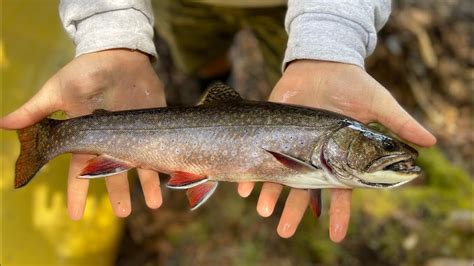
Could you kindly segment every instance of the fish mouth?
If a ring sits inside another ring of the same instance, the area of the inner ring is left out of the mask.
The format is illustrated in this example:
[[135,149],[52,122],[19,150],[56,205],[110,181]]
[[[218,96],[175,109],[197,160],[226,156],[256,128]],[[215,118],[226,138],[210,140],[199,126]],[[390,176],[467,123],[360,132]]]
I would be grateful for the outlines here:
[[389,155],[376,160],[368,166],[366,173],[358,178],[358,181],[364,185],[369,187],[384,188],[390,188],[399,186],[408,182],[419,176],[421,172],[421,168],[415,165],[414,160],[415,160],[414,156],[407,154],[402,154],[400,155]]
[[403,184],[409,182],[407,181],[403,182],[391,183],[378,183],[368,182],[361,179],[359,179],[359,182],[369,187],[382,188],[389,188],[399,186]]
[[414,174],[420,174],[421,172],[421,168],[415,165],[413,159],[407,159],[405,160],[401,160],[397,162],[390,164],[386,165],[382,170],[387,171],[393,171],[401,173]]
[[415,170],[414,159],[415,159],[412,155],[408,154],[395,154],[391,155],[385,156],[373,161],[367,167],[365,172],[372,173],[377,171],[386,170],[405,172],[411,170]]

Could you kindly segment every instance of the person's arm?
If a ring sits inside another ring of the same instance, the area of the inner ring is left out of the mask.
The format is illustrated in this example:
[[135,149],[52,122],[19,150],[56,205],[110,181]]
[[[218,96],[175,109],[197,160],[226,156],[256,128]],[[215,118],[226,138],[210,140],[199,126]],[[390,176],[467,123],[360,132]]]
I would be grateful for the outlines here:
[[285,20],[285,27],[289,36],[288,43],[283,64],[284,69],[291,62],[295,60],[308,59],[330,61],[351,64],[363,68],[365,59],[374,51],[377,40],[377,31],[381,29],[388,19],[391,11],[390,0],[346,0],[342,1],[320,0],[289,0],[288,9]]
[[[153,42],[153,18],[149,1],[79,0],[63,0],[60,6],[61,19],[66,30],[77,46],[76,57],[48,80],[34,97],[15,111],[0,119],[0,129],[18,129],[32,125],[57,110],[63,110],[70,117],[88,114],[97,109],[118,110],[165,106],[164,90],[150,62],[150,56],[156,57],[156,51]],[[79,172],[91,156],[87,155],[74,154],[70,163],[68,178],[68,212],[71,218],[76,220],[81,218],[85,207],[89,181],[76,178]],[[117,216],[124,217],[130,213],[131,209],[128,180],[125,173],[105,178],[112,207]],[[139,169],[139,175],[147,205],[152,208],[158,208],[162,201],[158,175],[152,171]]]
[[153,32],[154,18],[151,5],[149,0],[124,0],[120,1],[108,0],[62,0],[60,3],[60,17],[64,28],[76,46],[76,56],[88,53],[118,48],[125,48],[133,50],[137,50],[150,55],[156,58],[157,54],[153,41]]
[[[435,138],[411,117],[396,101],[387,90],[364,71],[364,59],[374,51],[376,40],[376,33],[388,19],[390,12],[390,2],[378,0],[365,1],[359,0],[336,1],[328,0],[289,0],[285,24],[289,37],[288,44],[283,65],[284,72],[282,77],[274,88],[269,101],[296,104],[325,109],[341,113],[366,123],[374,121],[380,122],[404,139],[422,146],[431,146],[436,142]],[[330,238],[337,243],[344,238],[349,224],[351,196],[351,190],[331,189],[330,222]],[[307,190],[292,189],[287,199],[277,230],[281,237],[292,237],[308,205],[310,196]],[[283,186],[276,184],[264,183],[257,206],[258,213],[265,217],[271,215]],[[254,184],[247,183],[239,185],[239,193],[242,197],[250,194]]]

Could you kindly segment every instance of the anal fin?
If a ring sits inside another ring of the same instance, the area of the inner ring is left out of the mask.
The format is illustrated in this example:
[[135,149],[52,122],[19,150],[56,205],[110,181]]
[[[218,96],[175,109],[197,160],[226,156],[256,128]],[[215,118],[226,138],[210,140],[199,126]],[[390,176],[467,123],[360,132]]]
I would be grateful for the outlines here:
[[167,184],[167,187],[175,189],[186,189],[194,187],[206,182],[208,179],[206,176],[190,173],[182,171],[175,171],[170,174],[171,178],[169,180]]
[[113,175],[127,171],[135,167],[131,163],[120,160],[107,155],[100,155],[88,161],[85,167],[81,171],[78,178],[98,178]]
[[321,214],[321,208],[322,204],[321,195],[321,189],[311,189],[310,192],[310,206],[312,211],[315,216],[319,218]]
[[195,210],[207,201],[217,188],[218,182],[214,181],[209,181],[202,184],[193,187],[189,189],[188,189],[186,193],[191,210]]

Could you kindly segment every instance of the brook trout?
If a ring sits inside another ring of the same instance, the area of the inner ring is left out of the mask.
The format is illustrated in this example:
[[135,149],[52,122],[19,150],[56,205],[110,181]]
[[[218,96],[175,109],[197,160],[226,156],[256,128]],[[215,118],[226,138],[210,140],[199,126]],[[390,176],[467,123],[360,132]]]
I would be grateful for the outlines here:
[[312,209],[318,216],[320,212],[320,188],[387,188],[399,186],[417,177],[421,169],[413,164],[417,154],[416,150],[397,140],[377,132],[350,118],[333,112],[305,107],[267,102],[248,101],[241,98],[235,90],[223,84],[216,84],[208,90],[200,104],[190,107],[170,107],[112,112],[99,110],[90,115],[64,120],[45,119],[30,127],[18,131],[22,150],[16,163],[15,188],[26,185],[43,165],[61,153],[77,153],[98,155],[85,166],[80,174],[79,178],[97,178],[116,174],[136,167],[150,169],[171,175],[167,187],[175,189],[186,189],[190,207],[195,210],[208,199],[215,190],[219,181],[239,182],[244,181],[269,182],[279,183],[293,188],[308,189],[312,191]]

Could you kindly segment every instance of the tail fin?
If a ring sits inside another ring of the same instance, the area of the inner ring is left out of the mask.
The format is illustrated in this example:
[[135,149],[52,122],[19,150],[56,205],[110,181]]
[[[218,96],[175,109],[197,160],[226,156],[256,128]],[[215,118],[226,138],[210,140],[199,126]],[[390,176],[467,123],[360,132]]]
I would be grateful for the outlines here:
[[44,149],[44,142],[48,140],[49,133],[52,126],[56,120],[48,119],[44,119],[38,123],[25,129],[18,130],[17,132],[21,145],[21,149],[20,154],[16,162],[15,173],[15,188],[19,188],[27,184],[41,168],[45,164],[49,161],[49,157],[47,153]]

